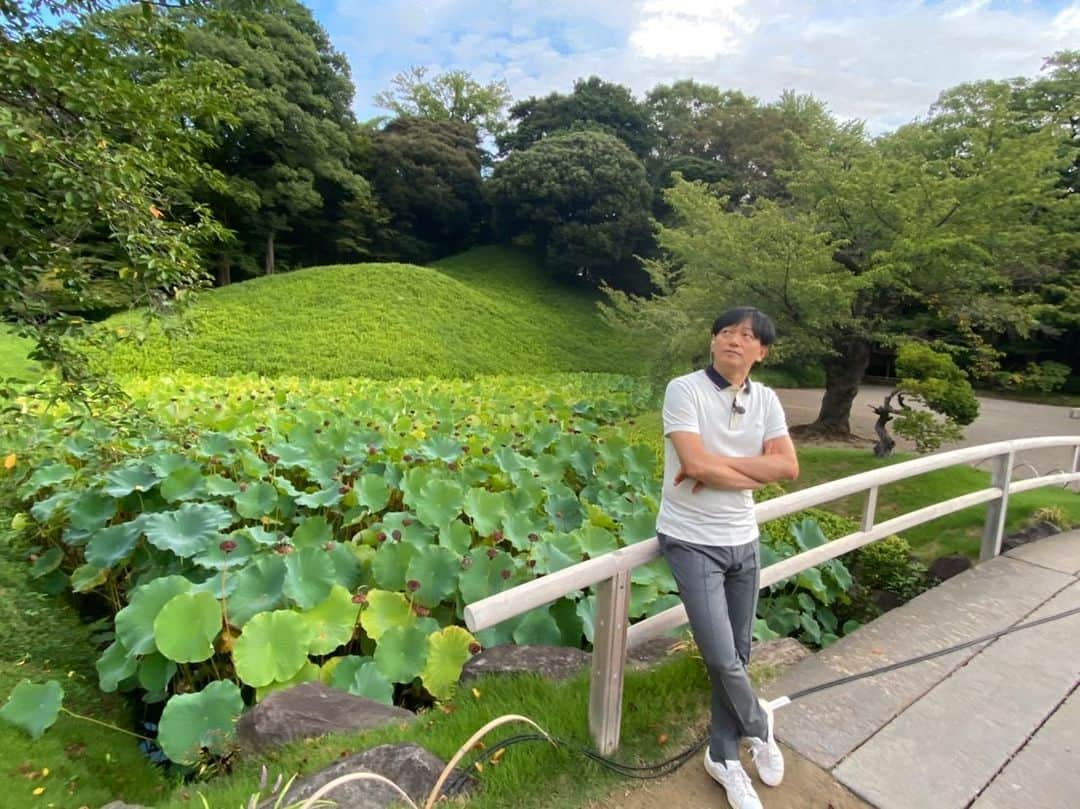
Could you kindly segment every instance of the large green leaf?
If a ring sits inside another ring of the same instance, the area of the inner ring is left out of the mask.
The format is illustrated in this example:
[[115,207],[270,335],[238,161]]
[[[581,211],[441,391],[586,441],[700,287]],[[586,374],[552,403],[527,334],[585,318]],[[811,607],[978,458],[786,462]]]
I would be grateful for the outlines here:
[[77,498],[68,509],[69,520],[73,528],[88,531],[95,531],[106,524],[117,512],[117,502],[115,498],[105,493],[93,491],[86,491]]
[[229,570],[241,567],[247,564],[256,552],[256,547],[250,536],[249,532],[234,531],[217,543],[194,557],[193,561],[200,566],[213,570]]
[[149,703],[154,703],[162,701],[168,696],[168,685],[177,670],[177,664],[158,653],[153,653],[144,657],[139,661],[137,675],[139,686],[145,690],[143,701]]
[[233,649],[233,659],[238,677],[247,684],[257,687],[264,686],[276,680],[288,680],[296,674],[307,660],[310,627],[301,615],[289,609],[260,613],[247,622]]
[[550,523],[548,519],[530,510],[517,510],[504,521],[504,533],[517,551],[528,551],[532,543],[538,541],[541,534],[550,529]]
[[336,658],[329,682],[333,687],[350,693],[354,695],[371,699],[386,705],[393,705],[394,684],[381,673],[372,658],[349,655],[342,658]]
[[142,533],[144,518],[140,516],[133,520],[97,530],[87,544],[84,553],[87,562],[101,568],[110,568],[127,557],[134,549]]
[[34,739],[38,738],[55,723],[62,705],[64,692],[60,683],[54,680],[41,684],[36,684],[24,679],[13,689],[0,713],[1,718],[23,729]]
[[278,502],[278,493],[276,488],[271,484],[264,481],[259,481],[253,484],[248,484],[246,488],[235,496],[234,500],[238,515],[248,519],[257,519],[270,514],[276,509]]
[[230,680],[213,681],[198,693],[175,695],[167,703],[160,719],[157,740],[166,756],[177,764],[192,765],[198,763],[203,747],[214,755],[223,755],[228,752],[235,735],[235,725],[244,707],[239,687]]
[[467,604],[508,589],[515,569],[514,561],[509,554],[495,550],[490,556],[486,548],[475,548],[460,562],[462,569],[458,579],[458,585],[463,600]]
[[282,606],[285,600],[283,590],[286,573],[285,561],[279,556],[274,555],[260,557],[245,567],[235,575],[235,586],[227,602],[229,624],[242,628],[254,616],[262,612],[276,609]]
[[320,547],[333,540],[333,534],[330,526],[325,516],[317,515],[306,518],[294,531],[292,537],[292,545],[299,549],[307,547]]
[[273,692],[285,690],[297,685],[318,680],[320,676],[320,667],[309,661],[304,663],[296,674],[286,681],[276,681],[256,689],[256,702],[260,702]]
[[400,593],[381,590],[371,590],[366,594],[367,604],[360,617],[361,625],[368,636],[378,642],[384,633],[392,628],[412,626],[416,621],[416,617],[407,598]]
[[138,666],[138,659],[125,646],[119,639],[113,642],[98,659],[95,664],[99,679],[99,686],[103,692],[114,692],[121,682],[134,674]]
[[301,615],[309,628],[310,638],[308,652],[314,655],[325,655],[351,640],[357,623],[360,605],[353,602],[351,594],[342,586],[334,585],[324,601]]
[[160,491],[163,498],[170,502],[194,500],[204,495],[206,491],[202,469],[196,464],[190,463],[172,470],[161,484]]
[[70,585],[73,592],[80,593],[88,592],[105,583],[108,578],[108,571],[89,564],[84,564],[75,569],[72,573],[70,579]]
[[285,559],[286,573],[284,583],[284,593],[303,609],[309,609],[325,599],[336,581],[336,568],[327,551],[321,548],[307,547],[289,554]]
[[159,578],[135,589],[130,596],[129,604],[116,614],[115,623],[117,637],[133,655],[147,654],[156,650],[154,639],[154,622],[163,606],[177,595],[189,592],[192,588],[192,583],[184,577],[174,575]]
[[403,590],[406,585],[406,574],[410,563],[417,550],[413,545],[400,541],[386,540],[379,545],[372,566],[372,572],[379,587],[389,590]]
[[547,608],[537,608],[525,614],[513,634],[514,642],[520,645],[558,645],[561,639],[561,631],[556,621]]
[[573,534],[581,549],[592,559],[615,550],[619,547],[617,539],[611,532],[590,523],[586,523]]
[[440,528],[456,518],[461,512],[464,493],[464,487],[454,481],[436,479],[429,482],[422,490],[419,502],[414,505],[418,517],[421,521],[434,528]]
[[416,625],[405,627],[398,626],[386,630],[378,640],[374,655],[375,662],[380,672],[389,680],[396,683],[409,683],[424,670],[428,655],[427,632],[422,628]]
[[19,492],[22,497],[29,497],[35,495],[46,488],[53,487],[71,480],[75,474],[75,468],[65,463],[45,463],[37,468],[26,483],[21,486]]
[[462,627],[456,626],[448,626],[429,636],[427,661],[420,675],[425,688],[437,699],[446,700],[451,698],[461,674],[462,668],[471,655],[471,650],[477,642],[474,636]]
[[464,505],[465,513],[472,519],[474,528],[479,536],[488,536],[501,529],[503,520],[507,515],[506,501],[504,495],[500,492],[492,492],[479,488],[470,488],[465,496]]
[[36,559],[29,572],[30,578],[37,579],[45,576],[59,568],[64,558],[63,551],[57,547],[52,547],[47,550]]
[[573,534],[564,533],[544,534],[540,541],[534,544],[530,558],[535,561],[535,573],[543,575],[555,572],[578,563],[582,561],[582,551],[577,539]]
[[354,490],[356,494],[358,503],[373,512],[378,512],[384,509],[389,502],[391,491],[387,481],[380,475],[369,473],[359,478],[354,485]]
[[165,657],[177,662],[200,662],[211,657],[214,653],[213,642],[222,627],[222,617],[220,604],[214,596],[206,592],[178,594],[162,607],[153,624],[156,647]]
[[563,532],[570,532],[581,526],[584,518],[584,511],[578,498],[570,490],[560,487],[554,494],[549,497],[545,504],[546,511],[556,529]]
[[423,547],[433,544],[434,538],[434,531],[418,519],[414,514],[407,512],[389,512],[385,514],[378,528],[392,540],[405,542],[417,548]]
[[472,529],[464,523],[456,519],[440,527],[438,541],[439,545],[452,551],[459,556],[464,556],[470,548],[473,538]]
[[208,503],[186,503],[178,510],[147,515],[143,530],[149,542],[162,550],[169,550],[183,558],[193,556],[208,549],[211,545],[221,541],[220,531],[233,523],[233,514],[219,505]]
[[647,508],[641,507],[620,517],[622,539],[625,543],[630,544],[654,537],[656,533],[655,526],[656,514]]
[[458,589],[458,574],[461,569],[460,557],[451,550],[437,546],[429,546],[419,549],[409,562],[406,574],[406,589],[416,601],[427,607],[433,607],[452,596]]
[[801,550],[808,550],[823,545],[828,541],[817,521],[808,517],[798,523],[791,526],[791,532]]

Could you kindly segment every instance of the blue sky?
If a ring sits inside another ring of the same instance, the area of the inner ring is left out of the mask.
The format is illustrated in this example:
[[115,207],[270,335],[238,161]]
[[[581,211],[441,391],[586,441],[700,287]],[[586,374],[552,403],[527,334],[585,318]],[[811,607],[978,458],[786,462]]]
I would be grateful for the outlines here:
[[882,132],[924,114],[942,89],[974,79],[1036,74],[1044,58],[1065,48],[1080,49],[1080,0],[804,0],[503,0],[394,0],[307,0],[335,47],[348,56],[357,90],[355,109],[361,120],[380,114],[371,99],[401,70],[420,64],[437,71],[462,67],[481,80],[507,79],[515,99],[571,89],[574,79],[594,74],[629,86],[640,96],[657,84],[688,77],[772,100],[785,88],[816,95],[840,117],[865,120],[873,131]]

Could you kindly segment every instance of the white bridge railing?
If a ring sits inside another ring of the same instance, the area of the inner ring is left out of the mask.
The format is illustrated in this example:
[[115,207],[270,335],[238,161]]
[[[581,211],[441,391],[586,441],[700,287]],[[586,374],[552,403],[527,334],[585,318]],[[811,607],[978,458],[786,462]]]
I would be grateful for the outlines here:
[[[1066,485],[1080,480],[1080,435],[1008,440],[926,456],[808,488],[758,504],[755,510],[758,524],[855,494],[866,492],[860,530],[764,568],[760,576],[763,588],[869,543],[942,516],[983,503],[988,504],[981,545],[980,561],[999,555],[1009,495],[1051,485]],[[628,622],[631,571],[660,556],[655,537],[572,566],[470,604],[465,609],[465,621],[470,631],[482,630],[584,588],[598,585],[590,686],[589,729],[599,753],[613,753],[619,744],[626,650],[687,623],[685,609],[680,605],[630,626]],[[991,459],[991,486],[876,523],[875,514],[879,487],[931,471]],[[1013,482],[1014,455],[1021,451],[1065,446],[1073,448],[1071,469]]]

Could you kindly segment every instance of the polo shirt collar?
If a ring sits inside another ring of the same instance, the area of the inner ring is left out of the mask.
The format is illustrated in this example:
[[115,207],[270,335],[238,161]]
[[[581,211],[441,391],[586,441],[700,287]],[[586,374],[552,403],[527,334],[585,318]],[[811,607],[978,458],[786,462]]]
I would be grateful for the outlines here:
[[[731,386],[731,383],[710,364],[704,367],[704,371],[709,379],[718,389],[723,390]],[[751,389],[751,382],[748,376],[742,388],[743,392],[749,394]]]

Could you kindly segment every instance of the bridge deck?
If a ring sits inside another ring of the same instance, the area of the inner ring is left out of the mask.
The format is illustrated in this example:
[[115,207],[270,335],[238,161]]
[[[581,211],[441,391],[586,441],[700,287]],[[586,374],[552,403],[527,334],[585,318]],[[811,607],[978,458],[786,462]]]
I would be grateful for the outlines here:
[[[778,737],[790,747],[828,771],[852,791],[880,809],[1008,809],[1015,807],[1080,807],[1080,615],[1075,615],[928,662],[813,695],[782,709],[777,717]],[[1080,606],[1080,530],[1041,540],[982,564],[907,603],[794,667],[765,689],[770,696],[792,693],[805,687],[962,642],[1016,624]]]

